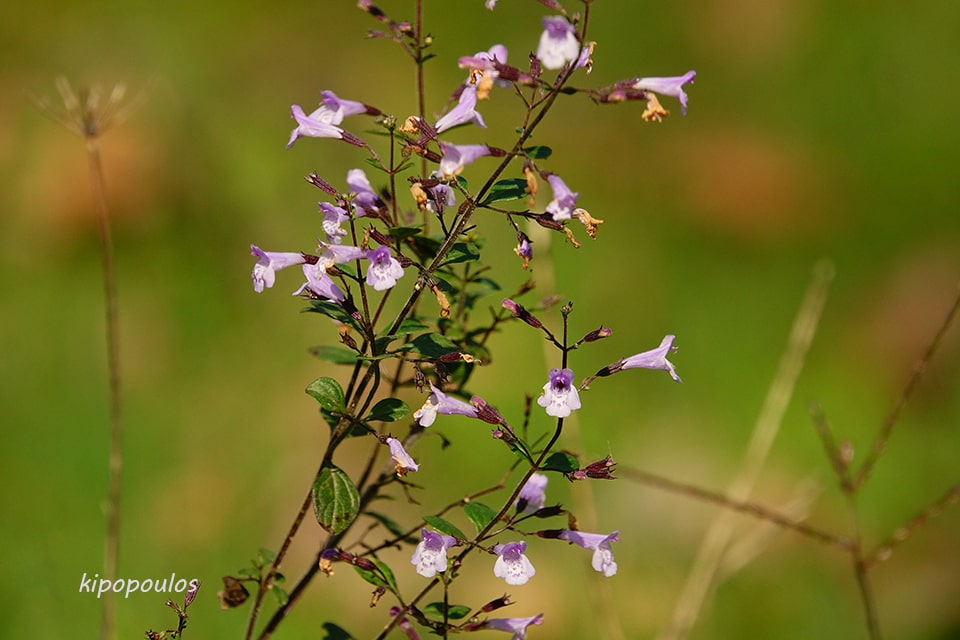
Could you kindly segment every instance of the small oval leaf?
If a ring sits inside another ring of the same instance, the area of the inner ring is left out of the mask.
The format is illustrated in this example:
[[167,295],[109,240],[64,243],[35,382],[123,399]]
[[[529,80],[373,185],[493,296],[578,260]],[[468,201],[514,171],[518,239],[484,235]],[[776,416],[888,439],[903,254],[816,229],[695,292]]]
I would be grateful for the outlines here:
[[527,183],[525,179],[521,178],[509,178],[500,180],[493,185],[486,197],[481,204],[488,205],[500,201],[517,200],[527,197]]
[[379,571],[367,570],[354,565],[354,568],[361,577],[367,582],[376,586],[381,586],[390,587],[395,593],[397,590],[397,586],[393,572],[385,563],[375,558],[369,558],[377,567]]
[[447,605],[442,602],[435,602],[427,605],[423,608],[424,613],[431,615],[437,618],[444,618],[444,613],[446,610],[446,618],[453,620],[464,618],[471,612],[470,608],[464,605],[453,604]]
[[468,538],[465,534],[454,525],[448,521],[438,516],[424,516],[424,521],[440,533],[452,536],[461,540],[467,540]]
[[321,527],[332,534],[338,534],[345,530],[356,518],[359,512],[360,500],[359,494],[355,485],[346,472],[335,466],[324,467],[317,478],[313,488],[313,503],[317,520]]
[[335,379],[327,377],[321,377],[311,383],[306,389],[307,393],[317,400],[321,407],[327,411],[343,413],[344,411],[345,398],[343,390],[339,384]]
[[550,147],[543,145],[536,145],[522,149],[528,158],[540,160],[549,158],[552,153],[552,149]]
[[558,471],[562,473],[568,473],[579,469],[579,461],[573,456],[569,454],[561,452],[556,452],[547,457],[541,467],[544,470],[549,470]]
[[404,402],[397,398],[385,398],[376,403],[365,420],[377,420],[385,422],[392,422],[400,419],[411,413],[410,407]]
[[358,359],[358,354],[351,350],[343,347],[331,346],[318,346],[310,349],[311,354],[322,360],[338,364],[355,364]]
[[464,506],[464,511],[469,519],[471,520],[479,532],[485,528],[489,523],[493,521],[497,514],[493,509],[482,503],[476,502],[470,502]]

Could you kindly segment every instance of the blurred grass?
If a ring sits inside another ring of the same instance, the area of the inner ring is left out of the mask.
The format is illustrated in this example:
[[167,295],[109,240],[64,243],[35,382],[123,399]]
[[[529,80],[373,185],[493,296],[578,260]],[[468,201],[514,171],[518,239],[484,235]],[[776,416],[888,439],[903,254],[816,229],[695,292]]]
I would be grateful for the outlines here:
[[[127,435],[120,575],[136,578],[176,574],[204,580],[188,637],[239,638],[246,612],[220,612],[214,597],[222,574],[234,572],[261,548],[277,546],[323,449],[325,430],[303,388],[312,378],[337,372],[310,358],[305,349],[332,340],[331,326],[285,295],[296,284],[282,273],[277,289],[260,296],[250,292],[248,243],[274,250],[309,250],[317,233],[316,191],[301,179],[312,169],[339,185],[361,154],[329,141],[304,141],[285,153],[290,103],[312,104],[325,87],[405,116],[411,109],[412,71],[387,42],[361,40],[372,23],[349,2],[258,5],[49,1],[0,7],[0,233],[0,334],[6,346],[0,364],[4,513],[0,534],[9,574],[0,587],[0,636],[54,638],[96,628],[100,603],[76,590],[81,576],[101,567],[107,443],[107,406],[96,234],[82,144],[41,115],[25,94],[54,95],[53,79],[62,73],[76,84],[124,82],[134,91],[156,78],[147,106],[104,138],[104,161],[117,247]],[[579,416],[586,459],[612,453],[617,461],[719,489],[732,478],[815,260],[831,257],[838,272],[821,326],[758,494],[767,504],[780,504],[804,477],[817,475],[826,487],[814,520],[841,531],[849,524],[807,414],[807,400],[818,399],[838,433],[863,452],[953,297],[960,272],[957,84],[949,81],[960,62],[960,6],[953,3],[704,2],[662,5],[612,1],[595,4],[591,36],[599,42],[591,84],[698,69],[689,115],[643,125],[634,104],[598,109],[584,100],[567,100],[535,140],[557,150],[550,162],[605,226],[578,251],[555,239],[551,249],[560,295],[575,301],[574,332],[611,325],[615,335],[574,356],[577,374],[656,345],[665,332],[677,333],[682,387],[650,372],[632,372],[593,384]],[[769,551],[721,586],[694,637],[865,638],[853,577],[841,552],[783,533]],[[713,507],[619,482],[595,487],[601,528],[621,528],[620,574],[609,582],[627,637],[650,637],[666,620]],[[878,541],[958,479],[960,341],[953,331],[909,406],[861,501],[868,541]],[[960,638],[960,515],[953,509],[921,531],[873,574],[882,624],[889,638]],[[516,62],[536,43],[542,6],[505,0],[492,15],[475,2],[427,3],[436,49],[429,109],[437,111],[462,74],[452,60],[503,41]],[[598,622],[578,591],[589,557],[550,546],[539,553],[538,576],[529,588],[513,590],[516,616],[545,610],[548,619],[531,637],[594,637]],[[496,480],[510,456],[475,425],[455,417],[441,428],[456,444],[444,453],[430,437],[419,446],[422,485],[451,487],[415,513]],[[476,374],[473,390],[511,416],[523,406],[517,389],[537,394],[546,368],[538,338],[517,325],[496,338],[493,366]],[[366,613],[367,587],[344,570],[314,586],[282,636],[316,635],[321,623],[355,607],[348,629],[378,629],[381,611]],[[153,593],[118,602],[122,636],[174,624],[161,596]],[[486,254],[505,290],[523,282],[508,229],[491,226]],[[482,107],[490,128],[482,140],[503,144],[516,122],[506,93]],[[475,570],[473,605],[503,592],[484,566]],[[285,568],[294,577],[320,537],[314,530]],[[551,491],[575,504],[584,488],[552,481]],[[407,3],[383,2],[386,12],[404,17]],[[477,141],[475,131],[457,132],[457,140]],[[546,266],[538,251],[533,278]],[[398,571],[403,586],[418,578]]]

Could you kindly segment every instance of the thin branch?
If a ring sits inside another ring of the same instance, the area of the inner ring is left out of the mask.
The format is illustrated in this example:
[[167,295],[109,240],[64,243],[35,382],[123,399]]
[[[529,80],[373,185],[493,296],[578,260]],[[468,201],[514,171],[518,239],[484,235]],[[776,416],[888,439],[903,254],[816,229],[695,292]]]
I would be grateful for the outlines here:
[[876,565],[889,559],[895,547],[906,541],[916,529],[924,525],[930,520],[938,516],[948,507],[960,501],[960,482],[949,488],[947,492],[933,503],[924,509],[906,523],[899,527],[868,556],[864,560],[866,570],[872,569]]
[[885,449],[890,438],[894,427],[907,402],[912,395],[924,373],[928,364],[936,353],[951,325],[960,311],[960,288],[943,322],[919,361],[915,364],[913,372],[891,412],[883,423],[870,451],[861,466],[854,481],[854,486],[858,488],[862,486]]
[[823,543],[847,550],[851,548],[852,542],[849,538],[826,531],[787,516],[756,503],[732,499],[722,494],[690,484],[676,481],[659,475],[618,464],[617,475],[641,484],[714,504],[736,512],[748,514],[765,521]]

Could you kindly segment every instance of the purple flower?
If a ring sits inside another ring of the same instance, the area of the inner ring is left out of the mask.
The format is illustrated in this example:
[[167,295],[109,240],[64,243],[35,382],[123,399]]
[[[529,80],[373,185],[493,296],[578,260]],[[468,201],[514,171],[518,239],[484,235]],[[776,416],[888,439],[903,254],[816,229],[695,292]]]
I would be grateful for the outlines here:
[[492,11],[495,7],[497,0],[485,0],[485,8]]
[[524,485],[521,490],[516,503],[517,507],[523,505],[521,512],[527,514],[533,513],[543,507],[546,501],[545,490],[548,483],[548,478],[545,474],[533,473]]
[[477,101],[477,93],[475,87],[468,85],[462,91],[457,105],[447,113],[439,118],[434,127],[438,134],[453,127],[463,124],[474,123],[482,127],[487,128],[481,116],[475,109]]
[[518,232],[518,245],[514,249],[515,254],[523,260],[522,268],[527,269],[530,261],[533,257],[532,242],[526,234],[522,232]]
[[308,116],[307,116],[299,105],[292,105],[291,109],[291,113],[298,125],[291,133],[290,138],[286,146],[288,149],[292,147],[296,140],[302,137],[322,137],[342,139],[344,131],[339,127],[324,121],[313,118],[314,114],[326,115],[321,113],[322,107]]
[[681,104],[681,113],[685,115],[687,107],[687,95],[683,89],[683,85],[694,80],[696,72],[692,70],[681,76],[669,77],[661,77],[639,78],[631,85],[633,89],[648,91],[678,98]]
[[352,169],[348,171],[346,181],[352,192],[356,194],[353,200],[355,214],[359,217],[365,216],[365,212],[376,214],[380,208],[381,202],[379,197],[373,189],[365,173],[362,169]]
[[417,573],[426,578],[433,578],[437,572],[444,572],[447,567],[447,549],[457,543],[456,538],[431,531],[425,528],[421,529],[422,540],[417,546],[411,558],[411,564],[415,565]]
[[580,55],[580,45],[576,35],[574,27],[566,18],[559,16],[549,16],[544,18],[542,22],[544,29],[540,39],[536,55],[546,69],[559,69],[569,62],[578,59]]
[[477,409],[471,405],[446,395],[431,383],[431,393],[424,405],[412,415],[414,419],[421,427],[430,427],[436,419],[437,414],[448,415],[461,415],[477,418]]
[[286,267],[306,262],[303,254],[296,252],[265,252],[255,245],[251,244],[251,255],[258,257],[258,262],[253,266],[252,277],[254,290],[258,293],[262,292],[265,288],[271,288],[275,281],[275,271]]
[[588,533],[578,531],[564,530],[559,533],[558,538],[566,540],[589,550],[593,550],[592,567],[597,571],[603,573],[607,578],[616,574],[618,567],[614,559],[610,546],[610,542],[619,541],[618,535],[620,531],[615,531],[608,535]]
[[322,251],[318,259],[317,265],[325,269],[335,264],[341,264],[366,257],[367,251],[359,247],[348,245],[335,244],[319,242],[319,247]]
[[317,264],[303,264],[303,272],[308,281],[292,294],[299,295],[308,290],[316,295],[339,303],[345,301],[345,294],[336,286],[331,277],[327,274],[326,269],[319,261]]
[[504,579],[508,585],[516,586],[525,584],[537,572],[529,560],[524,554],[526,546],[524,541],[495,545],[494,551],[499,556],[495,563],[494,570],[494,576]]
[[396,472],[398,476],[403,476],[408,471],[418,471],[419,466],[409,454],[405,450],[401,442],[397,439],[392,437],[388,437],[385,442],[389,447],[391,454],[396,466]]
[[545,408],[547,414],[554,417],[561,418],[569,416],[572,410],[580,409],[581,405],[577,389],[573,386],[574,372],[570,369],[561,369],[555,368],[550,370],[548,377],[548,382],[544,385],[542,394],[537,401],[540,406]]
[[319,205],[321,211],[324,215],[322,225],[324,231],[327,237],[327,241],[332,244],[341,245],[343,237],[348,233],[341,226],[348,218],[346,211],[342,208],[327,202],[321,202]]
[[546,212],[550,213],[555,221],[560,221],[570,219],[575,208],[577,199],[580,194],[571,191],[560,177],[554,174],[548,174],[547,180],[551,187],[553,192],[553,198],[548,204],[546,208]]
[[428,198],[425,206],[427,210],[439,215],[442,215],[446,207],[451,207],[456,205],[456,196],[454,191],[450,186],[440,183],[435,186],[427,189],[432,196]]
[[[363,113],[378,112],[359,102],[340,99],[331,91],[326,90],[321,93],[322,99],[319,108],[307,116],[299,105],[292,105],[291,112],[298,125],[291,133],[287,148],[291,147],[299,137],[327,137],[345,139],[345,132],[338,126],[343,120],[345,116]],[[359,140],[350,134],[348,141],[354,144]]]
[[451,178],[461,173],[466,165],[476,160],[478,158],[492,154],[490,147],[486,145],[457,145],[441,143],[443,154],[439,164],[439,171],[442,178]]
[[382,245],[376,249],[368,252],[365,256],[371,263],[367,271],[366,282],[376,290],[380,291],[392,288],[404,274],[403,269],[398,260],[392,257],[389,249],[386,245]]
[[618,369],[645,368],[650,369],[663,370],[667,371],[674,380],[679,383],[682,382],[676,371],[674,366],[666,357],[670,351],[677,348],[672,346],[676,336],[671,334],[667,334],[663,339],[659,346],[655,349],[640,353],[629,357],[620,361]]
[[482,623],[482,627],[485,628],[505,631],[513,633],[512,640],[525,640],[526,636],[526,628],[531,625],[542,625],[543,615],[542,613],[536,616],[525,618],[499,618],[487,619]]
[[463,68],[476,69],[496,72],[496,67],[495,62],[502,64],[506,63],[508,52],[506,47],[501,44],[495,44],[487,51],[483,51],[479,52],[473,56],[465,56],[458,59],[458,67]]

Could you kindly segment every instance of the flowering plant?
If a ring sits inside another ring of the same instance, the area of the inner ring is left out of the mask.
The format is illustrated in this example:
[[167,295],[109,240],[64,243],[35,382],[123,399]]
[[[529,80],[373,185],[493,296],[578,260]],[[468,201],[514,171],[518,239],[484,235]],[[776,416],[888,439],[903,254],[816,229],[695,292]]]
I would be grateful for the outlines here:
[[[529,281],[497,304],[486,321],[473,313],[485,298],[501,290],[481,265],[484,244],[478,230],[501,223],[517,238],[518,273],[537,263],[531,239],[535,228],[558,234],[574,248],[581,245],[573,226],[578,223],[592,240],[603,223],[578,204],[590,200],[588,188],[576,193],[551,167],[552,147],[529,142],[559,99],[580,94],[601,105],[640,100],[643,120],[660,120],[668,114],[656,94],[678,98],[684,112],[688,102],[683,87],[694,80],[694,71],[677,77],[629,78],[601,88],[584,88],[596,44],[587,38],[592,2],[584,1],[582,14],[570,13],[554,0],[540,0],[552,13],[542,19],[542,32],[520,46],[536,50],[528,57],[508,58],[509,47],[501,43],[456,61],[465,74],[437,118],[424,107],[425,66],[429,45],[419,0],[413,21],[394,20],[369,0],[358,5],[382,25],[373,36],[393,40],[416,64],[419,112],[409,117],[323,89],[319,106],[310,112],[295,103],[290,110],[296,124],[286,146],[345,142],[362,149],[372,170],[350,167],[343,182],[311,173],[306,180],[322,192],[320,238],[312,251],[266,251],[252,244],[254,291],[280,288],[281,270],[299,265],[305,281],[286,287],[307,302],[308,310],[334,320],[339,345],[317,348],[318,357],[345,367],[344,383],[333,377],[320,377],[307,386],[331,432],[308,493],[281,547],[239,577],[228,576],[220,598],[225,607],[240,606],[247,598],[246,582],[255,587],[246,637],[253,637],[266,592],[278,594],[279,604],[259,635],[265,638],[284,620],[317,573],[332,575],[337,563],[351,564],[374,589],[371,606],[388,596],[395,606],[383,614],[382,638],[398,627],[410,638],[419,637],[418,627],[438,635],[494,628],[523,639],[531,625],[550,625],[541,612],[523,611],[527,617],[491,618],[487,614],[514,602],[506,595],[472,606],[450,604],[464,562],[487,555],[490,571],[512,588],[528,584],[536,577],[535,563],[551,552],[538,539],[563,541],[593,552],[591,567],[607,578],[618,573],[611,543],[620,541],[618,530],[608,534],[580,531],[574,515],[548,499],[550,477],[579,481],[613,478],[613,457],[583,465],[575,454],[559,449],[566,419],[589,403],[583,396],[592,381],[631,368],[662,370],[681,382],[669,355],[675,348],[673,335],[666,336],[658,348],[622,358],[577,381],[571,354],[613,333],[603,326],[571,339],[572,301],[560,308],[558,331],[545,319],[553,306],[552,297],[526,307],[518,301],[534,289]],[[416,507],[410,475],[436,462],[416,448],[423,434],[456,415],[492,425],[492,437],[513,452],[519,475],[508,485],[484,490],[441,511],[424,515]],[[542,434],[530,428],[531,397],[524,415],[509,418],[467,389],[479,366],[492,362],[489,340],[502,324],[516,319],[539,332],[559,352],[536,403],[554,423]],[[279,566],[310,508],[326,535],[315,560],[289,593],[280,588]],[[481,143],[477,132],[487,127],[480,107],[485,100],[516,100],[520,119],[516,140],[507,150]],[[363,472],[353,476],[338,465],[337,451],[345,441],[366,436],[372,444]],[[401,523],[371,510],[374,500],[405,493],[409,506]],[[361,514],[374,517],[386,541],[372,545],[356,525]],[[380,552],[409,545],[411,567],[388,566]],[[406,570],[427,579],[412,596],[402,592],[395,573]],[[541,528],[532,523],[567,515],[567,528]],[[457,144],[447,137],[456,128],[475,139],[472,144]],[[455,522],[459,510],[476,530],[468,535]],[[551,188],[547,204],[536,207],[541,183]],[[374,132],[357,134],[363,116],[373,119]],[[504,495],[488,506],[477,498],[502,489]],[[442,588],[442,602],[425,604],[426,596]],[[376,465],[388,455],[389,461],[379,473]]]

